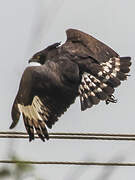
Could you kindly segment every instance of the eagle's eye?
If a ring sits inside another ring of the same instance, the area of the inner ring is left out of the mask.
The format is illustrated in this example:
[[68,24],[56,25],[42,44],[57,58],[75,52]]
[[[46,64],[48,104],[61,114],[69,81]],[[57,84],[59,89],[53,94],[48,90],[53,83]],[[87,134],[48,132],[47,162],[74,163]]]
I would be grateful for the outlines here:
[[35,58],[40,59],[40,55],[36,55],[38,56]]
[[39,54],[35,56],[36,62],[39,62],[40,64],[44,64],[45,60],[45,56],[42,54],[39,55]]

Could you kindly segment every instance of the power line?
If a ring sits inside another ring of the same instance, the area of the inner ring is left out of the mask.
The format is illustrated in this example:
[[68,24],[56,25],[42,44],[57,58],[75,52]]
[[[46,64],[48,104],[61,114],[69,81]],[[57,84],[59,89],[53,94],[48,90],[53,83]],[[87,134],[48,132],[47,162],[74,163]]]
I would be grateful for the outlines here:
[[[50,138],[53,139],[66,139],[91,140],[127,140],[134,141],[135,139],[135,134],[119,134],[101,133],[61,133],[57,132],[59,133],[49,133]],[[14,164],[19,163],[26,164],[45,165],[57,165],[74,166],[72,165],[81,166],[120,166],[131,167],[131,166],[135,167],[135,162],[131,163],[131,162],[126,163],[114,162],[95,162],[77,161],[25,161],[7,160],[0,160],[0,163]],[[28,134],[24,132],[9,132],[1,131],[0,134],[0,138],[28,138]],[[37,134],[35,134],[35,138],[39,138]]]
[[23,164],[28,164],[43,165],[74,165],[89,166],[135,166],[135,163],[126,163],[110,162],[93,162],[77,161],[79,162],[73,161],[21,161],[5,160],[0,160],[0,163],[16,164],[18,163]]
[[[135,134],[127,134],[113,133],[68,133],[62,132],[58,132],[56,133],[49,133],[49,135],[74,135],[89,136],[112,136],[127,137],[135,137]],[[29,135],[27,133],[23,132],[19,132],[11,131],[13,132],[9,131],[0,131],[0,134],[14,134],[19,135],[17,134],[24,135]]]
[[[50,140],[51,139],[68,139],[72,140],[70,139],[87,140],[108,140],[123,141],[121,140],[126,141],[135,141],[135,134],[118,134],[102,133],[49,133]],[[2,131],[4,132],[0,132],[0,138],[17,138],[22,139],[20,138],[24,139],[28,138],[28,134],[23,132],[6,132]],[[39,138],[37,134],[35,134],[35,138]]]

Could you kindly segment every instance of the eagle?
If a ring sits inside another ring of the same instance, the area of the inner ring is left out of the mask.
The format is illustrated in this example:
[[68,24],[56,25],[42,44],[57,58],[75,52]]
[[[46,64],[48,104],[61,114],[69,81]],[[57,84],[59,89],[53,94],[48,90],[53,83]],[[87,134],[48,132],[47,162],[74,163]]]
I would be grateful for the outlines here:
[[41,51],[36,53],[28,62],[32,64],[34,61],[37,65],[28,66],[24,71],[20,82],[19,89],[13,104],[11,113],[12,123],[10,129],[14,128],[18,122],[21,114],[22,114],[23,119],[26,130],[29,136],[29,141],[34,140],[34,133],[36,132],[41,140],[44,141],[49,139],[47,128],[51,128],[62,114],[73,104],[78,96],[80,97],[80,102],[81,110],[83,111],[97,104],[101,101],[105,101],[107,105],[109,102],[116,103],[116,99],[113,95],[115,88],[119,86],[121,82],[127,79],[131,64],[131,57],[120,57],[114,50],[90,35],[75,29],[69,29],[66,31],[67,39],[64,44],[56,43],[49,46]]

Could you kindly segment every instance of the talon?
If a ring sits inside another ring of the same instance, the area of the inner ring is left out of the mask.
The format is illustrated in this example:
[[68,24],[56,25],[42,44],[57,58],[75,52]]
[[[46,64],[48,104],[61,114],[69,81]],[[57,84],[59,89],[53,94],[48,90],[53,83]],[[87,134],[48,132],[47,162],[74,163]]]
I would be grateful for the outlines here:
[[111,94],[107,100],[106,101],[107,106],[110,102],[113,103],[117,103],[117,99],[114,99],[116,98],[112,95]]

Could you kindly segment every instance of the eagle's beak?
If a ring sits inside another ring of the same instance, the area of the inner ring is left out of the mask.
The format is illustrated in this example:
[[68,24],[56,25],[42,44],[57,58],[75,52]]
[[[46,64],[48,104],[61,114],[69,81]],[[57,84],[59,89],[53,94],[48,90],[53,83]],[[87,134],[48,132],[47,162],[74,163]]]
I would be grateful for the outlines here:
[[38,62],[38,60],[33,58],[32,58],[27,62],[29,63],[34,62]]
[[28,63],[31,63],[32,61],[32,59],[29,59]]

